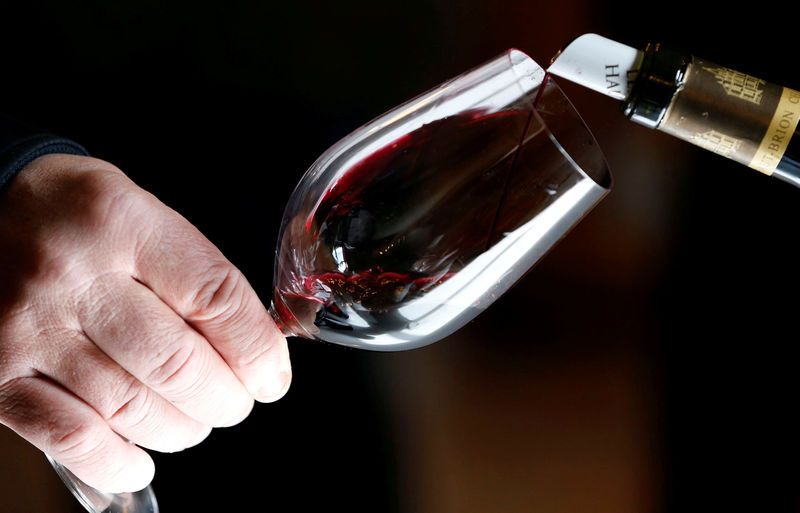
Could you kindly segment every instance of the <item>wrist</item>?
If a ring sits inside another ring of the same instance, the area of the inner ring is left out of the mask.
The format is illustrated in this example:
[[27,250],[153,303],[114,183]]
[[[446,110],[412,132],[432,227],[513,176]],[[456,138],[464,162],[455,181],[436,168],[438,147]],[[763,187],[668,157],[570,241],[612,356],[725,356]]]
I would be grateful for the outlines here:
[[45,155],[58,153],[65,154],[88,156],[88,152],[79,144],[69,139],[53,134],[40,131],[0,118],[0,191],[26,166],[37,158]]

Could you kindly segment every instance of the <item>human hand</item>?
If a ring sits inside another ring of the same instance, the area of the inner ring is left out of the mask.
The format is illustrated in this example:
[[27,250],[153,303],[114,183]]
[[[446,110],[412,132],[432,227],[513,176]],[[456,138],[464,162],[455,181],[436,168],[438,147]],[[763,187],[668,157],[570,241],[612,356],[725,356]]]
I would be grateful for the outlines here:
[[124,441],[121,436],[145,448],[163,452],[178,451],[201,442],[213,427],[234,425],[250,414],[254,399],[265,403],[280,398],[290,385],[291,371],[286,341],[243,275],[189,222],[136,185],[113,165],[94,158],[49,154],[33,161],[0,193],[0,421],[58,461],[89,485],[107,492],[135,491],[146,486],[153,477],[154,465],[146,451]]

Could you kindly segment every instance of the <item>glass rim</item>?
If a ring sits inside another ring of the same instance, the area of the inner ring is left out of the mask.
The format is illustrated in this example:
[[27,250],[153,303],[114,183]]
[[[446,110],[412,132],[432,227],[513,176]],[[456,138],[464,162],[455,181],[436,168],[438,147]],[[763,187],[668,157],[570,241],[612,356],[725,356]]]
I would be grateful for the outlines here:
[[[517,48],[510,48],[505,52],[511,68],[520,80],[528,80],[533,76],[541,76],[536,97],[532,105],[533,110],[537,117],[548,132],[552,141],[559,149],[564,157],[584,176],[605,190],[610,190],[613,186],[613,178],[606,157],[593,133],[570,98],[563,90],[560,85],[547,71],[525,52]],[[597,161],[600,165],[592,167],[579,163],[559,139],[546,120],[542,118],[538,106],[538,102],[544,89],[548,85],[554,87],[568,106],[571,114],[580,125],[583,131],[592,143],[591,151],[599,157]]]

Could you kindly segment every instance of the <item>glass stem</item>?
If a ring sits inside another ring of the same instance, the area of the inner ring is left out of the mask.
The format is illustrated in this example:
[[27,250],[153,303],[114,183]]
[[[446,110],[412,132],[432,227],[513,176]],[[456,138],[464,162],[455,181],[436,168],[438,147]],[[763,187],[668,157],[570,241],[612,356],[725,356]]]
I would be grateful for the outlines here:
[[274,301],[271,302],[268,310],[273,320],[278,328],[281,332],[286,338],[290,337],[297,336],[282,319],[276,308]]

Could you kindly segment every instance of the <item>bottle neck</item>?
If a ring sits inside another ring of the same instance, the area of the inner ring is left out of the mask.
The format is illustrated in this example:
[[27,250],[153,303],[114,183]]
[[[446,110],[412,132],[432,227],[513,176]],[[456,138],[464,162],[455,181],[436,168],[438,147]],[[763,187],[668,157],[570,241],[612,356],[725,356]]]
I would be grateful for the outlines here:
[[623,111],[632,121],[667,133],[725,157],[729,158],[768,175],[772,175],[800,186],[800,167],[797,163],[800,143],[795,135],[800,117],[800,93],[659,45],[647,45],[639,73],[632,87],[629,97],[623,104]]
[[686,70],[691,60],[691,55],[674,50],[658,43],[651,43],[645,48],[637,77],[631,86],[628,96],[622,103],[622,109],[625,115],[634,122],[654,129],[659,127],[666,113],[676,94],[682,86]]

